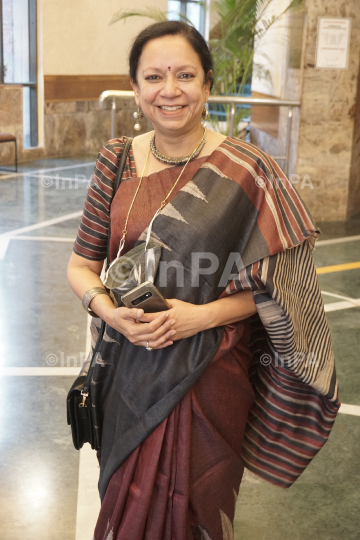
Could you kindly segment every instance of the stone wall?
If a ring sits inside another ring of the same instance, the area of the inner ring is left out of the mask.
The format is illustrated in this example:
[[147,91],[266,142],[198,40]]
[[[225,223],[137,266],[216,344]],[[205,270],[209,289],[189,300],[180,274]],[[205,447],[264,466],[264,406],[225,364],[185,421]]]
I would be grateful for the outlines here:
[[[347,216],[351,216],[357,214],[360,210],[360,132],[360,68],[357,83],[357,93],[355,103],[351,115],[354,119],[354,128],[352,146],[352,155],[350,173],[350,175]],[[357,8],[360,12],[360,3]]]
[[[53,102],[46,102],[44,108],[44,123],[45,143],[43,147],[23,149],[22,94],[22,87],[0,86],[0,131],[16,135],[18,146],[18,162],[24,162],[42,158],[61,157],[89,154],[96,154],[100,149],[111,137],[111,109],[100,109],[98,100]],[[115,136],[127,135],[132,136],[152,129],[151,125],[145,118],[141,123],[143,129],[139,132],[135,132],[133,128],[135,122],[132,115],[135,109],[134,101],[130,100],[117,100],[117,106]],[[14,164],[14,143],[0,144],[0,163],[7,166]]]
[[[23,114],[22,97],[22,88],[14,86],[0,86],[0,131],[4,133],[9,133],[16,136],[17,140],[18,154],[18,158],[23,158],[22,148],[23,144],[23,122],[22,118]],[[0,146],[0,167],[4,164],[6,165],[14,163],[14,143],[2,143]]]
[[[360,210],[359,174],[350,183],[350,177],[353,149],[353,137],[355,125],[360,119],[355,117],[360,55],[360,8],[358,0],[307,0],[306,40],[304,49],[303,66],[302,102],[299,135],[297,170],[298,175],[310,174],[314,189],[301,193],[305,202],[316,220],[343,220]],[[351,18],[351,34],[348,70],[315,69],[316,40],[318,19],[321,16]]]
[[[45,104],[45,144],[46,156],[67,156],[98,152],[102,145],[111,138],[111,109],[100,109],[98,100],[88,101],[50,102]],[[133,115],[135,108],[132,100],[117,100],[115,136],[127,135],[132,136],[152,129],[151,125],[145,118],[141,123],[143,130],[135,133],[133,127],[135,122]]]

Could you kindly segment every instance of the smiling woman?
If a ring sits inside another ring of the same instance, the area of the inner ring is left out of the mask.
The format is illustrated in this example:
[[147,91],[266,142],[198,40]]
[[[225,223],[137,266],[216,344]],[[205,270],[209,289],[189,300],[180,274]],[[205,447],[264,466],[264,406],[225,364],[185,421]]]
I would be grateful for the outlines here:
[[[233,538],[232,523],[244,466],[277,485],[289,488],[328,438],[339,406],[332,348],[311,254],[317,232],[297,193],[292,189],[275,161],[251,144],[213,132],[201,124],[214,75],[210,52],[201,35],[192,27],[176,20],[150,25],[137,36],[130,54],[130,76],[137,104],[152,123],[155,130],[135,138],[126,156],[127,136],[109,141],[99,153],[68,271],[70,285],[94,317],[91,327],[94,347],[102,320],[106,327],[91,375],[90,393],[100,467],[99,489],[102,503],[94,540],[227,540]],[[149,314],[144,309],[125,307],[121,298],[146,280],[147,291],[161,292],[171,309]],[[122,154],[126,158],[119,189],[114,188]],[[105,288],[99,277],[109,247],[109,257]],[[118,269],[131,268],[125,277]]]
[[[159,152],[177,158],[188,155],[202,137],[203,133],[201,118],[206,112],[205,105],[209,96],[213,77],[213,66],[210,53],[201,35],[187,26],[182,34],[151,35],[149,40],[148,29],[141,33],[135,41],[130,56],[130,78],[137,104],[151,121],[154,127],[155,134],[147,134],[134,140],[134,147],[136,167],[139,174],[150,140],[154,137],[154,145]],[[207,150],[208,154],[218,146],[226,137],[210,132],[207,137]],[[148,173],[159,171],[159,163],[150,157]],[[179,23],[168,22],[168,26]]]
[[[207,71],[206,77],[199,57],[187,40],[181,35],[175,36],[166,36],[149,41],[143,48],[137,67],[135,79],[131,77],[131,83],[135,93],[136,102],[153,124],[155,133],[155,144],[158,151],[167,155],[179,157],[189,154],[201,139],[203,135],[203,129],[201,123],[201,117],[210,92],[212,70]],[[142,159],[136,159],[138,151],[149,149],[149,139],[154,134],[146,134],[136,142],[134,147],[135,161],[141,168]],[[154,172],[160,168],[155,158],[150,160],[149,167],[150,172]],[[216,147],[224,138],[220,136],[213,139]]]

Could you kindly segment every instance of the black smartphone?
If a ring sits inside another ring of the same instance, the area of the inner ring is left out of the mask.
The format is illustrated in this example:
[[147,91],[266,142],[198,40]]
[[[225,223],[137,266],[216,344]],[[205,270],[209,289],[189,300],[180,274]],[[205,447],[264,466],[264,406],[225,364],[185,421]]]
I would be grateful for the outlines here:
[[151,281],[146,281],[133,289],[120,298],[127,308],[138,308],[143,309],[145,313],[154,313],[170,309],[171,307],[166,300]]

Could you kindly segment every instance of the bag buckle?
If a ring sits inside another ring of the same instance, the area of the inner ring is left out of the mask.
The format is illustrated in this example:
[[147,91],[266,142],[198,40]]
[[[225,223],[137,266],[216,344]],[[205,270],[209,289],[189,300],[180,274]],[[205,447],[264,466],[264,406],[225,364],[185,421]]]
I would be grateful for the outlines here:
[[82,403],[79,404],[79,407],[87,407],[86,402],[86,398],[87,398],[89,394],[85,392],[81,391],[81,395],[83,396],[83,399]]

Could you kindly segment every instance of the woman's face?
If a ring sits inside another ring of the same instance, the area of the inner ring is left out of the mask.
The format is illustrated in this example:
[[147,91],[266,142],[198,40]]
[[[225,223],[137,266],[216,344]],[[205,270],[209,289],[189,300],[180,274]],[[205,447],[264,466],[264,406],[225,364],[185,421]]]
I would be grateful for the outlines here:
[[192,47],[184,37],[178,35],[174,36],[166,36],[149,41],[144,47],[139,62],[137,73],[137,85],[132,81],[136,102],[153,124],[155,131],[187,133],[194,129],[199,129],[202,111],[210,93],[210,81],[204,84],[204,72],[199,57]]

